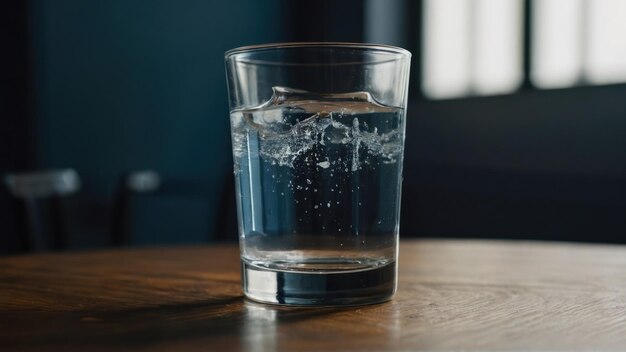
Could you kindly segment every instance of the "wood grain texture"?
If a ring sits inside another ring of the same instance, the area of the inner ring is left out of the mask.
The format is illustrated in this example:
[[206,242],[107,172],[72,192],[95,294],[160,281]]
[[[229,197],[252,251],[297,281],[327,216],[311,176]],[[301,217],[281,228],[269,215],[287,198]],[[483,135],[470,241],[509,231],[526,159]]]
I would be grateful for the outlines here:
[[376,305],[347,308],[292,308],[263,305],[243,300],[240,289],[238,250],[233,246],[142,249],[8,257],[0,259],[0,350],[207,350],[238,351],[307,350],[320,351],[353,350],[616,350],[626,350],[626,247],[532,242],[480,241],[436,241],[420,240],[401,243],[399,291],[391,302]]

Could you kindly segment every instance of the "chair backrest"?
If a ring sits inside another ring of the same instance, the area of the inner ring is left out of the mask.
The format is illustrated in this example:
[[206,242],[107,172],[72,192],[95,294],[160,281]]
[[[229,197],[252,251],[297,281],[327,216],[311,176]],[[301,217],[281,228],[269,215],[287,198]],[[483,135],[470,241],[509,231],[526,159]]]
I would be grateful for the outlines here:
[[50,247],[58,250],[67,247],[68,236],[67,223],[68,221],[64,202],[65,198],[79,191],[81,187],[81,181],[77,172],[71,168],[61,170],[50,170],[35,172],[7,174],[4,181],[9,191],[15,198],[21,225],[19,234],[23,249],[27,251],[40,251]]
[[135,194],[145,194],[155,192],[160,188],[162,181],[159,173],[152,170],[143,170],[141,171],[134,171],[122,176],[117,188],[113,208],[113,216],[111,220],[111,245],[118,246],[131,244],[132,238],[132,196]]
[[164,176],[155,171],[148,170],[130,172],[122,176],[119,180],[112,210],[111,229],[111,244],[115,246],[128,245],[200,243],[214,241],[219,239],[214,230],[219,206],[219,196],[215,191],[214,186],[204,179],[180,177],[168,175]]
[[72,169],[66,169],[64,170],[53,170],[38,172],[8,174],[5,178],[5,182],[11,193],[16,197],[23,199],[35,199],[56,196],[60,196],[72,194],[76,192],[80,189],[81,185],[80,179],[76,171]]

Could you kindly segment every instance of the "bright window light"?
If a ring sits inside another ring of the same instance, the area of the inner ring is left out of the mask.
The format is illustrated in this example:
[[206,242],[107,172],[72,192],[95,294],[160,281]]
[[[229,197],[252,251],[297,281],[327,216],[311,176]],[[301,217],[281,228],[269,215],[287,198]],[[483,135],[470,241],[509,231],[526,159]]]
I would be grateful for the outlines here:
[[422,88],[426,96],[435,99],[452,98],[473,95],[504,94],[516,90],[522,82],[522,0],[424,0],[424,51]]
[[[505,94],[515,91],[523,81],[523,0],[423,0],[423,73],[422,90],[427,97],[434,99],[443,99],[479,95]],[[626,0],[532,0],[530,18],[531,48],[530,79],[537,88],[564,88],[586,83],[593,84],[605,84],[626,82]]]
[[626,82],[626,1],[622,0],[592,0],[588,2],[588,45],[586,74],[586,78],[589,83],[596,84],[606,84],[611,83]]
[[532,15],[531,42],[532,46],[531,51],[532,55],[531,62],[531,80],[538,88],[553,88],[568,87],[576,84],[581,78],[583,66],[584,18],[583,19],[584,0],[534,0],[532,4]]
[[432,98],[448,98],[464,96],[470,92],[470,42],[469,38],[470,24],[469,12],[472,2],[465,0],[425,0],[424,5],[424,37],[423,76],[422,88],[425,94]]
[[474,87],[477,94],[501,94],[511,92],[517,89],[523,80],[522,55],[522,24],[523,2],[516,0],[474,0],[475,12],[474,26],[475,44],[473,75]]

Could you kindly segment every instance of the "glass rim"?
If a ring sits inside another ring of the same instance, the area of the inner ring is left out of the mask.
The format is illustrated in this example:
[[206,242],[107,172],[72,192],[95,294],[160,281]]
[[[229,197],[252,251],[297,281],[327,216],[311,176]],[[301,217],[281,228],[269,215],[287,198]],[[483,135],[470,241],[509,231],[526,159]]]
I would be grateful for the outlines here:
[[[229,50],[224,53],[224,59],[227,61],[232,59],[239,63],[246,63],[264,65],[325,65],[368,64],[378,64],[396,60],[399,58],[405,58],[410,59],[412,55],[411,52],[403,48],[389,45],[364,43],[344,42],[285,42],[283,43],[274,43],[243,46],[234,48]],[[359,49],[365,51],[393,54],[398,57],[385,60],[373,61],[370,62],[366,61],[346,62],[338,63],[319,63],[321,64],[280,62],[273,60],[254,59],[244,58],[237,58],[238,55],[267,51],[285,49],[299,49],[301,48],[327,48],[350,49]]]

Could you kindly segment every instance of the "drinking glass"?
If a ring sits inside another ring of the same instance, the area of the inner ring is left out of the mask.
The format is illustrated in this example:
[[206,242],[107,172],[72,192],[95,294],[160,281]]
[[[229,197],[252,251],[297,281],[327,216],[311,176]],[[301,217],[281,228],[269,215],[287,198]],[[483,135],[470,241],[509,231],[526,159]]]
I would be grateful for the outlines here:
[[396,289],[399,223],[406,108],[411,54],[406,50],[392,46],[340,43],[289,43],[242,47],[226,52],[225,57],[230,108],[231,131],[237,203],[243,291],[249,299],[266,303],[294,305],[353,305],[380,302],[391,298]]

